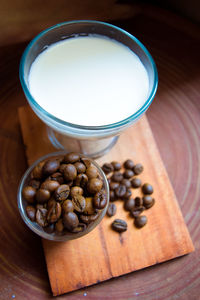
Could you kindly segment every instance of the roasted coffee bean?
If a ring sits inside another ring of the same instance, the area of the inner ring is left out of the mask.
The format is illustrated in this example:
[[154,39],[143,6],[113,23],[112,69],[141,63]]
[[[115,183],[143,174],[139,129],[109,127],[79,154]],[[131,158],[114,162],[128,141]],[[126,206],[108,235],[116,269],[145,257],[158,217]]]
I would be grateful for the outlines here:
[[125,195],[123,196],[123,200],[127,200],[132,196],[132,192],[131,189],[127,189]]
[[119,186],[119,182],[117,182],[111,181],[109,185],[110,189],[110,190],[114,190]]
[[60,165],[60,164],[59,160],[55,159],[49,159],[51,160],[47,160],[44,165],[43,168],[43,173],[45,176],[48,175],[55,173],[58,169]]
[[68,200],[65,200],[62,206],[63,213],[72,212],[73,212],[74,208],[74,206],[71,200],[67,199]]
[[30,180],[28,185],[36,189],[39,189],[40,185],[40,181],[35,179],[32,179]]
[[145,195],[143,198],[143,204],[146,209],[147,209],[151,208],[154,204],[155,203],[155,199],[153,198],[149,195]]
[[69,213],[65,213],[63,217],[63,224],[66,229],[70,231],[71,231],[79,225],[79,221],[77,215],[73,212],[67,212]]
[[63,163],[64,164],[61,164],[59,168],[59,172],[62,174],[64,174],[64,169],[66,168],[67,164]]
[[102,209],[106,206],[107,202],[107,200],[106,196],[104,192],[101,191],[99,192],[94,195],[93,202],[93,206],[98,209]]
[[31,177],[35,179],[40,179],[38,180],[42,179],[43,175],[43,167],[45,163],[45,161],[43,161],[39,163],[34,167],[33,171],[32,169]]
[[76,195],[83,195],[83,191],[84,192],[82,188],[78,186],[73,186],[72,188],[71,186],[70,193],[71,198],[72,197]]
[[141,228],[146,225],[147,221],[147,217],[143,215],[141,216],[136,217],[134,221],[134,224],[137,228]]
[[82,212],[84,211],[86,206],[86,202],[85,198],[81,195],[79,194],[77,194],[72,197],[72,201],[74,208],[77,212]]
[[126,189],[127,190],[125,185],[120,184],[119,187],[116,188],[114,192],[115,192],[115,196],[118,198],[122,198],[126,193]]
[[64,183],[64,179],[62,174],[59,172],[57,172],[52,174],[47,178],[50,180],[54,180],[58,182],[60,183],[58,184],[63,184]]
[[39,225],[42,227],[44,227],[48,225],[46,217],[47,217],[47,209],[43,208],[39,209],[37,209],[36,214],[36,221],[38,224]]
[[59,219],[55,225],[55,228],[58,233],[62,233],[64,228],[63,221],[62,219]]
[[118,219],[116,219],[116,221],[115,219],[111,225],[113,230],[114,230],[120,233],[126,231],[127,229],[127,224],[124,220]]
[[110,203],[107,210],[107,216],[111,217],[115,215],[117,210],[117,208],[115,204],[114,203]]
[[79,186],[83,188],[87,185],[88,181],[88,178],[86,174],[78,174],[75,180],[75,185],[78,186]]
[[69,163],[71,164],[76,162],[80,160],[80,158],[79,154],[72,152],[67,154],[64,156],[64,162]]
[[64,169],[64,177],[66,181],[70,181],[74,180],[77,176],[77,172],[76,167],[72,164],[67,164],[65,168]]
[[34,187],[28,186],[27,186],[23,188],[22,193],[23,198],[29,203],[32,204],[35,202],[35,198],[36,192],[37,191]]
[[70,232],[76,233],[83,232],[86,228],[87,227],[85,223],[79,223],[79,225]]
[[131,180],[131,184],[133,188],[137,188],[141,186],[142,183],[140,178],[135,177]]
[[31,221],[35,221],[36,215],[36,210],[34,206],[28,205],[26,208],[26,213],[28,217]]
[[77,162],[73,165],[76,167],[78,175],[80,173],[85,173],[86,169],[85,163],[84,165],[82,162]]
[[137,218],[145,209],[142,205],[141,207],[135,207],[132,211],[131,209],[130,213],[133,218]]
[[123,176],[121,172],[117,171],[115,171],[111,177],[111,180],[115,182],[121,182],[123,180]]
[[139,164],[134,165],[133,170],[136,175],[138,175],[142,173],[144,168],[142,164],[138,163]]
[[131,159],[127,159],[124,163],[124,168],[127,169],[132,169],[134,166],[134,164],[132,160]]
[[51,205],[47,213],[47,220],[49,223],[53,223],[57,222],[61,215],[62,209],[60,203],[57,202],[53,205]]
[[36,208],[35,206],[36,210],[42,208],[47,208],[43,206],[45,205],[43,204],[36,204]]
[[48,233],[49,234],[53,233],[55,228],[55,227],[54,223],[50,224],[48,226],[44,227],[44,231]]
[[41,188],[37,190],[36,195],[36,199],[38,203],[44,203],[48,201],[50,199],[51,195],[49,190],[43,189],[42,190]]
[[85,164],[84,165],[87,167],[85,168],[89,168],[91,165],[91,161],[89,159],[85,158],[81,158],[81,162]]
[[140,197],[136,197],[135,200],[135,206],[138,207],[143,206],[143,199]]
[[101,180],[97,178],[92,178],[90,179],[89,180],[87,185],[87,189],[89,193],[94,194],[98,192],[102,189],[103,185],[103,184],[102,180]]
[[116,161],[111,162],[112,166],[113,164],[114,171],[119,171],[120,170],[122,166],[120,165],[122,164]]
[[124,209],[128,211],[132,211],[135,207],[135,199],[134,198],[130,198],[124,202]]
[[114,171],[114,168],[112,164],[110,163],[107,163],[103,164],[102,168],[106,175],[107,174],[108,174]]
[[56,205],[56,199],[55,201],[54,197],[52,197],[48,200],[47,205],[47,209],[49,209],[52,205]]
[[121,181],[121,184],[125,185],[127,188],[131,188],[131,184],[130,180],[129,180],[125,178]]
[[70,191],[70,189],[69,185],[65,184],[64,184],[62,185],[61,185],[56,189],[55,194],[55,199],[58,201],[63,201],[67,199],[69,195]]
[[149,195],[153,193],[153,189],[152,185],[148,184],[150,183],[147,183],[143,184],[142,188],[142,192],[145,194],[149,194]]
[[134,176],[134,172],[132,170],[128,169],[126,169],[123,174],[124,178],[129,179]]
[[93,205],[93,198],[91,197],[86,197],[85,199],[86,203],[84,211],[84,214],[89,215],[95,214],[96,210],[94,206]]
[[96,168],[97,167],[95,167],[91,165],[88,169],[87,167],[86,174],[88,178],[89,179],[96,178],[98,176],[98,172]]
[[99,212],[97,212],[91,215],[87,215],[81,214],[80,216],[80,220],[86,224],[88,224],[94,221],[98,218],[99,214]]
[[115,193],[113,190],[110,190],[110,200],[111,202],[116,200]]
[[58,182],[54,180],[49,180],[49,179],[47,180],[42,183],[40,188],[43,189],[49,190],[51,193],[55,191],[60,185],[59,182]]

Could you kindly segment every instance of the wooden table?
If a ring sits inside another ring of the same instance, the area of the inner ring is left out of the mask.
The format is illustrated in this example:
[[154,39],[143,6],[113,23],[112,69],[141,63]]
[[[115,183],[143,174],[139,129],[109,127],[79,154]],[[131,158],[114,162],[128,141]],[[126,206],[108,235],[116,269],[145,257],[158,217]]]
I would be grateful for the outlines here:
[[[158,68],[159,78],[159,87],[155,100],[148,111],[147,115],[164,162],[173,186],[196,249],[196,251],[186,257],[180,258],[84,289],[59,297],[63,299],[137,299],[139,298],[143,300],[167,299],[196,300],[200,299],[200,262],[199,258],[200,250],[200,180],[200,72],[199,68],[200,56],[200,30],[193,24],[167,12],[150,7],[138,6],[133,8],[134,13],[130,13],[131,17],[127,19],[120,18],[120,22],[106,19],[131,32],[145,44],[154,58]],[[14,44],[1,41],[0,52],[0,63],[1,67],[0,80],[0,102],[1,106],[0,113],[0,208],[0,299],[28,299],[35,300],[52,298],[40,239],[27,228],[21,219],[17,209],[16,195],[19,181],[27,166],[24,148],[20,131],[17,108],[26,103],[18,78],[18,68],[20,56],[27,43],[22,41],[19,29],[15,34]],[[40,23],[41,30],[45,27]],[[84,13],[84,18],[88,17]]]

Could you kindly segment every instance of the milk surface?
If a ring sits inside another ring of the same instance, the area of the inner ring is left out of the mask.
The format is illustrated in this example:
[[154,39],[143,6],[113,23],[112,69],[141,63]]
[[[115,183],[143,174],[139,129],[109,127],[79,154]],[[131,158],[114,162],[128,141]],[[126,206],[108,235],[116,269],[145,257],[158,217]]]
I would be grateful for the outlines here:
[[30,92],[39,105],[54,116],[68,122],[81,125],[95,126],[111,124],[122,120],[128,117],[137,111],[145,102],[148,95],[149,85],[148,74],[139,58],[127,47],[120,43],[108,38],[99,36],[89,36],[87,37],[77,37],[58,42],[50,46],[36,58],[31,67],[29,77],[29,84]]

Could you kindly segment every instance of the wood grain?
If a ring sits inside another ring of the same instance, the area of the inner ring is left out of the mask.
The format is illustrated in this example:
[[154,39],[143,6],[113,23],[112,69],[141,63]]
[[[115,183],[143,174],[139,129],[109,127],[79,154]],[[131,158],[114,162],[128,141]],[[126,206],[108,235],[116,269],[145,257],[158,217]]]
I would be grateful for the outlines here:
[[[106,155],[96,161],[100,164],[114,160],[122,162],[129,157],[136,162],[141,162],[145,165],[145,170],[141,176],[142,181],[152,183],[155,189],[154,196],[156,200],[156,205],[151,209],[145,212],[148,218],[148,224],[140,230],[136,229],[133,225],[133,219],[123,209],[123,202],[117,203],[117,216],[110,218],[105,217],[99,226],[92,232],[80,239],[59,243],[43,240],[43,244],[49,277],[53,295],[58,295],[134,271],[192,252],[194,248],[175,196],[147,120],[144,115],[139,122],[122,134],[116,146]],[[28,106],[19,109],[19,114],[28,161],[31,163],[39,157],[47,153],[49,146],[49,152],[52,152],[52,147],[46,137],[46,131],[41,127],[45,127]],[[115,218],[121,218],[126,220],[128,224],[128,230],[124,233],[120,235],[112,231],[110,227],[111,223]],[[133,190],[134,197],[141,195],[140,191]]]

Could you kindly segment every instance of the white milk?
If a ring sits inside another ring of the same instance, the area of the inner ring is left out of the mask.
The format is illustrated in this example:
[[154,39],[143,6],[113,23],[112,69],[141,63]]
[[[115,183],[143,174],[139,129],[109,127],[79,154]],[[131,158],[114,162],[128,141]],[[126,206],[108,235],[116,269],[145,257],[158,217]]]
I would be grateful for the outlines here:
[[98,125],[106,125],[120,121],[128,117],[134,113],[145,103],[148,94],[149,86],[148,74],[138,57],[127,47],[120,43],[108,38],[99,36],[91,36],[89,37],[83,37],[71,38],[54,44],[50,46],[36,58],[31,67],[29,77],[29,85],[31,94],[41,107],[56,117],[65,121],[76,124],[93,126]]

